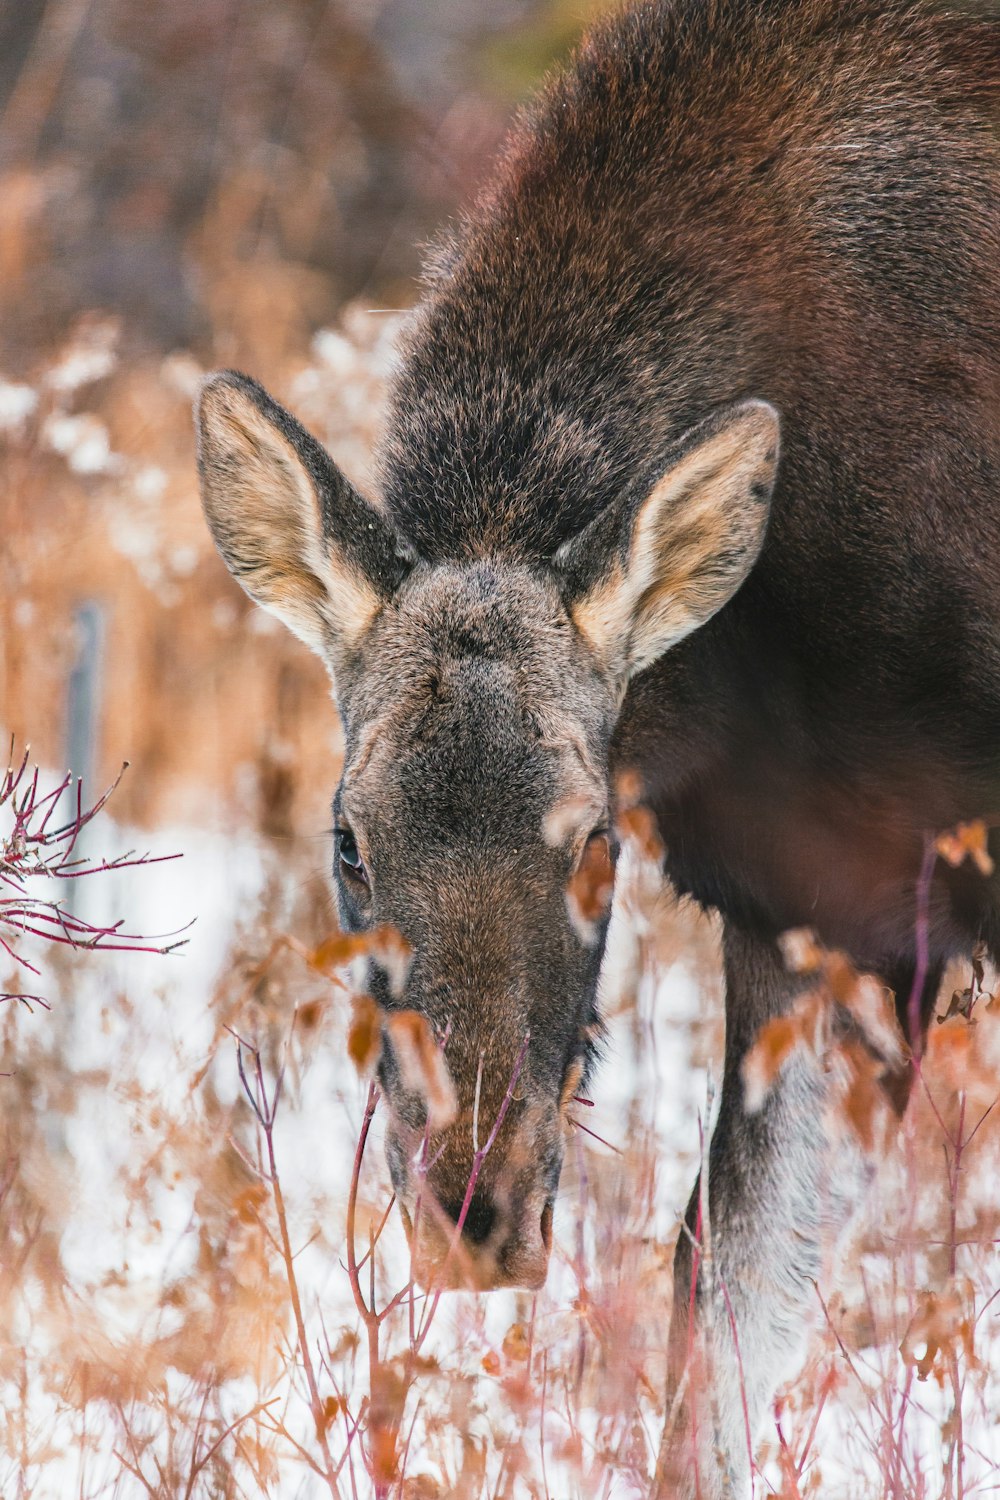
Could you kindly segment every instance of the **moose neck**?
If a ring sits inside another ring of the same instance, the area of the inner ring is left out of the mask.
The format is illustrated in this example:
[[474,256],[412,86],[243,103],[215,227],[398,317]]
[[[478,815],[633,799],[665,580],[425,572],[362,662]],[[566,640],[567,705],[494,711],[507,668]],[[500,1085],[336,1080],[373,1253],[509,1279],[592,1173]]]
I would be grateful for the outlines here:
[[[872,960],[911,943],[913,892],[926,830],[1000,810],[1000,701],[945,602],[961,576],[964,594],[995,598],[988,508],[965,512],[959,535],[941,497],[970,492],[966,454],[979,454],[983,474],[1000,466],[995,377],[967,335],[997,285],[978,239],[981,221],[997,222],[990,166],[967,164],[968,212],[949,219],[950,255],[942,256],[918,177],[894,182],[893,212],[911,228],[890,238],[877,217],[880,151],[857,155],[835,132],[866,109],[865,35],[817,23],[817,6],[780,6],[783,39],[813,76],[830,79],[830,98],[796,88],[777,51],[760,49],[735,90],[727,58],[742,54],[741,19],[756,7],[684,9],[686,32],[655,4],[630,18],[640,71],[595,42],[517,130],[494,187],[439,257],[428,295],[415,315],[393,392],[380,472],[389,509],[426,559],[511,555],[536,566],[620,497],[648,491],[676,437],[721,405],[753,396],[781,414],[782,452],[765,546],[749,578],[715,618],[632,682],[615,742],[619,761],[638,765],[657,809],[679,885],[767,933],[799,919],[827,925],[827,937]],[[942,951],[962,945],[984,915],[957,896],[939,934]],[[960,76],[941,61],[934,74],[938,107],[962,109]],[[919,100],[906,117],[915,143],[931,115]],[[711,16],[711,46],[697,30]],[[939,537],[963,555],[945,558]]]

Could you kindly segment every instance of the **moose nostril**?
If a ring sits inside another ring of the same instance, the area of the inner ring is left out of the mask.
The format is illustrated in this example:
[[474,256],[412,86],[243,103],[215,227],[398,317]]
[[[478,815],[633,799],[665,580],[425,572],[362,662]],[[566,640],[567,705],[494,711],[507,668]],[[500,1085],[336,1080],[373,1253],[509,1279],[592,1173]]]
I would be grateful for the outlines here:
[[[462,1228],[462,1235],[473,1244],[482,1245],[492,1233],[497,1216],[495,1207],[484,1194],[474,1193],[465,1216]],[[461,1215],[464,1198],[443,1204],[450,1218],[457,1224]]]
[[542,1212],[540,1228],[542,1241],[547,1253],[551,1253],[553,1217],[553,1204],[551,1199],[546,1202]]

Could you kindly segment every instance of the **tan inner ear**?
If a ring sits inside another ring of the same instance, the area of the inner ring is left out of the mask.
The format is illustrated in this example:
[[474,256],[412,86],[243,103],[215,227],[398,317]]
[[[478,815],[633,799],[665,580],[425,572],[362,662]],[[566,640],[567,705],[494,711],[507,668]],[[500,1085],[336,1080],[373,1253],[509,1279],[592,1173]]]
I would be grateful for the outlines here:
[[756,493],[761,485],[769,488],[777,461],[777,415],[763,403],[753,403],[746,411],[683,456],[656,484],[636,516],[627,560],[617,560],[597,585],[571,608],[573,621],[612,672],[630,674],[642,669],[717,612],[739,587],[756,560],[767,524],[768,504]]
[[207,389],[202,403],[203,497],[206,515],[227,566],[252,598],[284,622],[298,637],[328,661],[336,643],[352,645],[369,626],[380,604],[377,594],[323,533],[319,502],[312,481],[290,442],[244,393],[234,386],[221,384]]

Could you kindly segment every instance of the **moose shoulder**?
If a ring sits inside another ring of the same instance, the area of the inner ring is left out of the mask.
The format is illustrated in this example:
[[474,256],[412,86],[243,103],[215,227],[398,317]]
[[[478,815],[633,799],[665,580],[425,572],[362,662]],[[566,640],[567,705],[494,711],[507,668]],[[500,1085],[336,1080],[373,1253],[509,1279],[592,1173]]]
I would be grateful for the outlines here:
[[[345,770],[336,798],[338,899],[348,927],[392,922],[414,949],[403,995],[374,974],[379,1000],[420,1010],[443,1039],[456,1090],[456,1118],[430,1122],[388,1037],[379,1067],[390,1107],[389,1161],[421,1276],[532,1286],[544,1279],[562,1151],[561,1110],[593,1062],[603,922],[592,942],[568,916],[565,887],[583,863],[614,860],[608,792],[620,767],[639,770],[676,886],[724,916],[728,1059],[709,1169],[715,1254],[743,1354],[745,1391],[731,1350],[717,1373],[718,1442],[730,1480],[707,1455],[702,1496],[747,1482],[744,1410],[755,1425],[800,1345],[828,1224],[842,1222],[864,1183],[862,1157],[827,1176],[823,1073],[800,1057],[786,1066],[760,1112],[746,1111],[739,1065],[762,1024],[788,1006],[796,988],[775,941],[786,928],[808,925],[908,1001],[915,971],[915,897],[928,833],[1000,810],[1000,20],[988,0],[956,7],[900,0],[649,0],[600,25],[519,123],[492,181],[435,262],[424,297],[410,321],[379,460],[379,504],[358,496],[316,442],[251,379],[226,373],[208,380],[201,400],[199,460],[206,513],[224,559],[242,584],[328,661],[345,727]],[[925,1027],[944,962],[982,942],[1000,959],[997,883],[969,868],[937,868],[929,893]],[[424,1211],[413,1224],[415,1149],[429,1127],[436,1136]],[[472,1115],[503,1123],[471,1194]],[[691,1240],[680,1238],[673,1348],[684,1350]],[[886,1087],[901,1108],[909,1075],[899,1057],[884,1058]]]

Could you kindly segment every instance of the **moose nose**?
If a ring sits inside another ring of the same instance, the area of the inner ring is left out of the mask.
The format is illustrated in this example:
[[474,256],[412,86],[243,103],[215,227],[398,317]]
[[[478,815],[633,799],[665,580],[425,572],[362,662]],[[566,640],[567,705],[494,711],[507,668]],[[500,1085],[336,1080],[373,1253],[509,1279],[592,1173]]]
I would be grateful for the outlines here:
[[471,1289],[483,1291],[509,1287],[538,1290],[545,1282],[551,1245],[552,1203],[549,1199],[540,1204],[533,1197],[521,1214],[501,1206],[487,1194],[476,1191],[465,1209],[460,1235],[455,1233],[466,1200],[435,1201],[430,1208],[422,1203],[413,1232],[409,1215],[405,1216],[410,1237],[414,1278],[425,1288]]
[[486,1194],[476,1190],[466,1208],[464,1199],[447,1201],[442,1206],[451,1222],[457,1225],[465,1207],[465,1215],[462,1225],[462,1236],[464,1241],[475,1246],[482,1246],[488,1241],[497,1222],[497,1211],[495,1206]]

